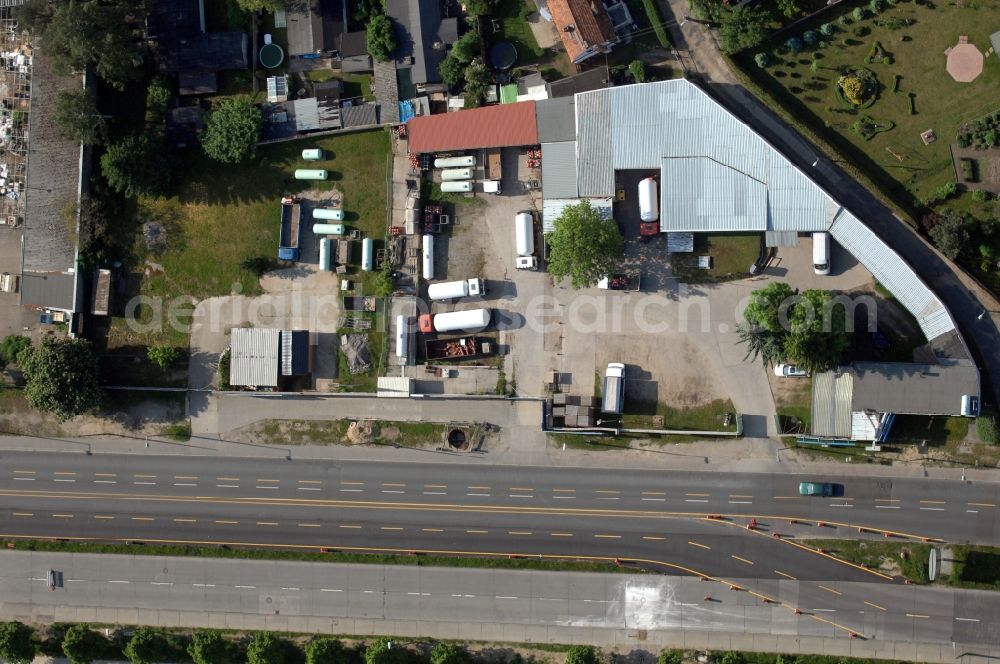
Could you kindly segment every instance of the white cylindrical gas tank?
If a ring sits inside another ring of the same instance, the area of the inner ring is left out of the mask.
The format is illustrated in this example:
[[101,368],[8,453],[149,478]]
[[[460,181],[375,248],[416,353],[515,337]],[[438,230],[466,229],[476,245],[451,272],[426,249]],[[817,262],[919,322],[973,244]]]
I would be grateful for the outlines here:
[[640,181],[638,188],[638,196],[640,211],[640,218],[642,222],[652,222],[657,221],[659,217],[658,210],[658,190],[656,181],[651,176]]
[[315,235],[343,235],[345,231],[345,228],[343,224],[325,224],[317,223],[313,225],[312,230]]
[[467,279],[458,281],[445,282],[430,284],[428,288],[428,298],[433,301],[438,301],[462,298],[469,296]]
[[328,271],[331,269],[331,253],[330,240],[326,238],[321,238],[319,244],[319,267],[321,270]]
[[429,234],[424,234],[422,240],[422,275],[425,280],[429,280],[434,278],[434,237]]
[[465,180],[460,180],[458,181],[445,181],[441,183],[441,191],[445,193],[457,193],[472,192],[472,185],[471,181]]
[[363,271],[372,271],[374,258],[374,247],[372,238],[364,238],[362,241],[362,257],[361,266]]
[[326,180],[328,176],[328,172],[323,169],[297,169],[294,175],[295,179],[302,180]]
[[344,216],[343,209],[317,208],[319,209],[314,209],[312,214],[314,219],[319,220],[325,220],[342,221]]
[[403,315],[398,315],[396,319],[396,355],[400,358],[405,358],[408,354],[408,330],[407,317]]
[[481,309],[458,311],[438,314],[433,317],[433,327],[436,332],[445,332],[461,330],[472,331],[480,331],[489,326],[492,316],[492,309],[481,308]]
[[473,169],[469,168],[456,168],[452,169],[446,169],[441,172],[441,177],[443,181],[468,180],[472,179],[473,175]]
[[440,169],[445,168],[468,167],[474,167],[476,163],[476,159],[475,156],[460,156],[456,157],[450,157],[436,158],[434,161],[434,167]]
[[321,149],[316,148],[312,149],[306,149],[302,150],[301,156],[303,160],[314,161],[323,160],[325,157],[324,151]]
[[528,212],[519,212],[515,217],[515,248],[519,256],[531,256],[534,252],[534,238],[533,215]]

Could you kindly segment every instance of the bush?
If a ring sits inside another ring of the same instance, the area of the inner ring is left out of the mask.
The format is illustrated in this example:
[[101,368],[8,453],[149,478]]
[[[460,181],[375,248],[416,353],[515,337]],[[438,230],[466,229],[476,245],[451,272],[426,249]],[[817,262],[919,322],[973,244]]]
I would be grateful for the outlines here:
[[648,81],[645,65],[641,60],[636,59],[630,62],[628,66],[628,69],[636,83],[644,83]]
[[600,664],[600,658],[597,649],[592,646],[574,646],[569,649],[566,655],[565,664]]
[[980,440],[984,443],[996,445],[1000,442],[1000,428],[995,417],[989,416],[981,416],[976,419],[976,433]]
[[658,42],[662,48],[670,48],[671,44],[658,9],[655,0],[643,0],[643,6],[655,34]]
[[761,68],[765,68],[769,66],[770,62],[768,54],[763,52],[755,54],[754,58],[756,65]]
[[940,221],[930,230],[929,234],[934,243],[943,254],[951,260],[955,260],[968,251],[971,239],[968,228],[967,220],[962,215],[950,212],[943,215]]
[[842,15],[838,18],[838,23],[842,26],[848,26],[852,21],[851,17],[846,14]]
[[801,39],[793,36],[789,38],[786,42],[786,47],[791,54],[796,54],[800,53],[803,47],[803,43]]
[[915,94],[911,92],[908,95],[908,115],[916,115],[915,98]]
[[231,389],[230,380],[231,351],[228,347],[220,357],[218,366],[219,380],[219,390],[223,391],[227,391]]
[[866,26],[862,25],[858,25],[853,28],[852,33],[855,37],[862,38],[866,36],[870,33],[870,29]]
[[807,46],[811,47],[815,47],[819,40],[819,33],[812,30],[808,30],[803,33],[802,40]]
[[884,9],[884,4],[883,0],[870,0],[868,7],[872,14],[880,14]]
[[18,335],[9,335],[0,342],[0,369],[2,369],[7,365],[18,363],[18,356],[26,349],[31,347],[31,341],[29,337]]
[[819,30],[822,35],[828,37],[833,35],[836,29],[833,23],[825,23],[821,25]]
[[675,650],[665,649],[660,652],[657,660],[657,664],[683,664],[684,660],[684,652],[680,650]]
[[960,161],[962,169],[963,182],[973,182],[977,181],[975,163],[972,159],[966,158],[962,158]]
[[212,112],[208,115],[201,141],[205,154],[213,160],[226,164],[236,164],[247,160],[252,157],[263,126],[263,116],[259,108],[249,96],[226,97],[213,106]]
[[989,201],[990,197],[989,193],[983,190],[977,190],[972,193],[973,200],[980,203]]
[[857,21],[861,21],[868,17],[868,13],[864,7],[858,7],[853,10],[852,15],[853,20]]
[[901,75],[895,74],[894,77],[892,87],[891,89],[893,93],[899,93],[899,87],[902,77]]
[[373,16],[368,20],[366,35],[366,44],[368,53],[377,61],[384,62],[388,61],[396,47],[394,27],[390,19],[382,13]]

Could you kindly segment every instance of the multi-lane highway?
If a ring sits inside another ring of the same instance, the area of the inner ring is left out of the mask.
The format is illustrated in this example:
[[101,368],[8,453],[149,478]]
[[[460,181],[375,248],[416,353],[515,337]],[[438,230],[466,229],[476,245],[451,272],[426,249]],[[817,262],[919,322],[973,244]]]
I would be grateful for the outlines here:
[[[10,537],[94,538],[271,546],[480,554],[589,556],[641,560],[693,574],[771,578],[871,581],[882,577],[798,545],[789,538],[883,536],[994,544],[998,534],[998,485],[933,480],[546,468],[528,468],[382,463],[94,455],[8,452],[0,456],[0,534]],[[798,482],[805,480],[830,481],[843,488],[832,498],[798,496]],[[754,519],[756,530],[745,528]]]

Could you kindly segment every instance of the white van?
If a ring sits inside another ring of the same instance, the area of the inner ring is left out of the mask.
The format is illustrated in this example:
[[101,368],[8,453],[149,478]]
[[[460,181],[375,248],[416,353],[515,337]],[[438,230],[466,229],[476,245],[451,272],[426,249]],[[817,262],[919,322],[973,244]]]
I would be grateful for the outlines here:
[[830,275],[830,250],[831,246],[829,233],[825,232],[814,232],[812,235],[814,272],[818,275]]

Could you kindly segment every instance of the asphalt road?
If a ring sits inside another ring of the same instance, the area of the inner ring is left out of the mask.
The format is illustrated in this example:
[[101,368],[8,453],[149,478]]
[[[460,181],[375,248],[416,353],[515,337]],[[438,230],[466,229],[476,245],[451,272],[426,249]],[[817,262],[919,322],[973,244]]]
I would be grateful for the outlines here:
[[[1000,619],[989,603],[996,597],[986,592],[867,583],[768,581],[748,581],[748,591],[737,592],[687,576],[569,573],[286,562],[242,561],[159,557],[0,552],[0,618],[48,616],[54,620],[79,619],[84,608],[107,612],[86,614],[98,622],[129,623],[122,611],[138,611],[138,622],[156,624],[217,624],[223,615],[232,628],[251,628],[255,624],[241,622],[239,617],[271,616],[396,621],[423,635],[438,633],[441,624],[479,627],[471,633],[487,639],[510,639],[509,626],[540,626],[554,628],[590,628],[653,632],[646,637],[655,643],[657,631],[707,631],[791,637],[845,637],[852,632],[877,641],[1000,645]],[[63,586],[50,592],[45,573],[52,568],[63,573]]]
[[[488,467],[405,463],[293,461],[200,457],[194,466],[191,459],[171,456],[122,456],[9,452],[0,455],[0,536],[132,540],[337,549],[342,550],[614,558],[643,561],[643,565],[698,575],[727,578],[747,577],[798,580],[889,581],[887,576],[835,561],[832,557],[798,545],[790,537],[920,537],[956,542],[997,543],[997,484],[931,480],[545,468]],[[799,481],[828,481],[840,485],[843,495],[831,498],[799,497]],[[756,530],[745,528],[755,518]]]

